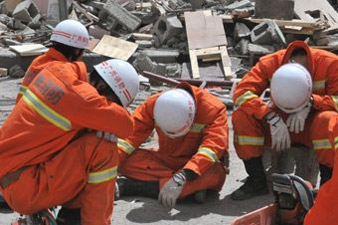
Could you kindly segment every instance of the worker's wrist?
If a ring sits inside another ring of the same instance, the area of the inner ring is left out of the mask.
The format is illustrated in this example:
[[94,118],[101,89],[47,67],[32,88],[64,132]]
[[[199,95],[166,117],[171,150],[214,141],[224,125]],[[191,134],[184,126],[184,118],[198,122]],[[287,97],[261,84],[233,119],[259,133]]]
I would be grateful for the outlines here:
[[173,179],[178,185],[179,186],[184,186],[184,184],[185,184],[187,180],[185,174],[181,172],[177,173],[173,175]]
[[276,113],[272,111],[270,111],[270,112],[266,114],[263,118],[267,121],[269,122],[270,121],[277,116],[277,113]]

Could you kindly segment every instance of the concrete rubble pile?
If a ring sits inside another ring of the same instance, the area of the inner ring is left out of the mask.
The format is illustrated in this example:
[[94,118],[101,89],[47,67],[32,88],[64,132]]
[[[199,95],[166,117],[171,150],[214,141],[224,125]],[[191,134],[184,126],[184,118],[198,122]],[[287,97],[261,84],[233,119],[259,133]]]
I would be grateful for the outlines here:
[[[295,11],[296,0],[255,0],[124,0],[79,0],[75,1],[68,1],[68,17],[79,21],[87,27],[92,38],[90,51],[85,56],[90,70],[92,63],[97,63],[107,57],[114,58],[120,57],[99,49],[99,44],[103,41],[104,37],[109,36],[135,44],[133,48],[129,49],[125,59],[132,63],[140,72],[147,71],[163,77],[186,80],[190,80],[192,76],[189,54],[191,54],[188,42],[184,12],[203,12],[207,15],[222,18],[227,43],[226,47],[227,55],[231,64],[231,76],[226,76],[219,58],[215,57],[199,59],[197,65],[201,75],[200,80],[215,81],[225,81],[226,85],[206,85],[228,104],[232,104],[229,97],[232,84],[235,78],[240,79],[261,56],[274,52],[285,47],[291,41],[299,39],[304,40],[311,46],[317,46],[334,51],[338,41],[338,35],[325,32],[331,26],[321,17],[306,21],[300,20]],[[11,76],[20,77],[36,55],[24,56],[20,53],[9,50],[9,46],[33,44],[41,44],[48,47],[48,41],[53,27],[57,22],[50,20],[51,16],[50,1],[26,0],[7,1],[3,0],[0,4],[0,67],[7,72],[2,72],[0,76]],[[163,85],[167,81],[149,78],[151,85]],[[120,51],[126,53],[124,46],[119,45]],[[338,5],[335,1],[331,1],[334,8]]]

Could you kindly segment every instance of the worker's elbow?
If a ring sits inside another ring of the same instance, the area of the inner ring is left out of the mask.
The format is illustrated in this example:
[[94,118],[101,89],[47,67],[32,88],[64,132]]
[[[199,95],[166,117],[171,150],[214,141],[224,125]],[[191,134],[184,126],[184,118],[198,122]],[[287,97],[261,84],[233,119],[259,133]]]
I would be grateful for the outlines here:
[[130,116],[124,123],[122,127],[121,134],[119,137],[122,138],[127,138],[133,134],[134,124],[134,119]]

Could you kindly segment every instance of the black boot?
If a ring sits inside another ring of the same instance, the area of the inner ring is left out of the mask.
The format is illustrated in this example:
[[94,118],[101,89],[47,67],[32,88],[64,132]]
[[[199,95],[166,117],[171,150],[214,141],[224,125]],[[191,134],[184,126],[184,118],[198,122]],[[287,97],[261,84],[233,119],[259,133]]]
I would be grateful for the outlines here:
[[332,175],[332,168],[329,168],[329,167],[322,164],[319,165],[320,175],[320,186],[321,186],[329,180],[331,179]]
[[231,194],[231,199],[236,200],[245,200],[256,196],[263,195],[268,193],[268,191],[264,169],[262,162],[261,157],[257,157],[259,158],[254,158],[247,160],[243,160],[245,167],[246,171],[249,175],[246,180],[244,184],[238,189]]
[[57,216],[57,218],[56,220],[58,225],[81,225],[81,212],[80,208],[66,208],[62,207]]
[[144,197],[157,198],[159,193],[159,182],[157,181],[142,181],[134,179],[132,179],[124,177],[120,177],[116,180],[115,193],[115,199],[119,199],[122,196],[139,196]]

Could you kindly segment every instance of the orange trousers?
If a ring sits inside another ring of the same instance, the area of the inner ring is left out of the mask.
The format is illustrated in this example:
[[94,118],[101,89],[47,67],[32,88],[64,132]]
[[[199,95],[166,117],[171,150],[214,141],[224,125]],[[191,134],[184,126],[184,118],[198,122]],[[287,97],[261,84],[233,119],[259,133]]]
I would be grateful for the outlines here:
[[30,166],[21,174],[19,179],[11,184],[6,188],[1,190],[8,204],[16,211],[23,214],[32,214],[51,207],[60,205],[71,208],[81,208],[81,225],[106,225],[111,224],[114,198],[116,171],[118,163],[117,147],[111,143],[96,137],[95,133],[91,133],[84,135],[72,142],[66,147],[48,161],[37,165]]
[[[251,158],[260,157],[263,153],[264,149],[271,146],[271,138],[268,123],[264,120],[258,120],[252,116],[248,115],[245,111],[238,109],[232,113],[232,120],[234,132],[234,143],[237,154],[240,158],[246,160]],[[293,144],[301,144],[309,148],[314,149],[319,163],[327,166],[333,169],[334,159],[334,152],[333,147],[329,140],[329,134],[332,130],[334,125],[330,120],[330,118],[337,115],[337,112],[331,111],[320,112],[310,113],[305,124],[304,131],[298,134],[290,132],[291,142]],[[280,111],[276,111],[286,122],[287,115]]]
[[[164,156],[156,153],[156,151],[151,150],[137,149],[131,156],[126,159],[120,167],[119,172],[124,176],[134,179],[145,181],[159,181],[160,190],[168,180],[177,172],[181,170],[190,158],[188,158]],[[206,173],[202,175],[193,181],[187,182],[182,191],[179,198],[183,198],[197,191],[208,189],[219,191],[221,190],[225,181],[226,173],[224,167],[222,163],[215,163],[212,167],[208,169]]]

